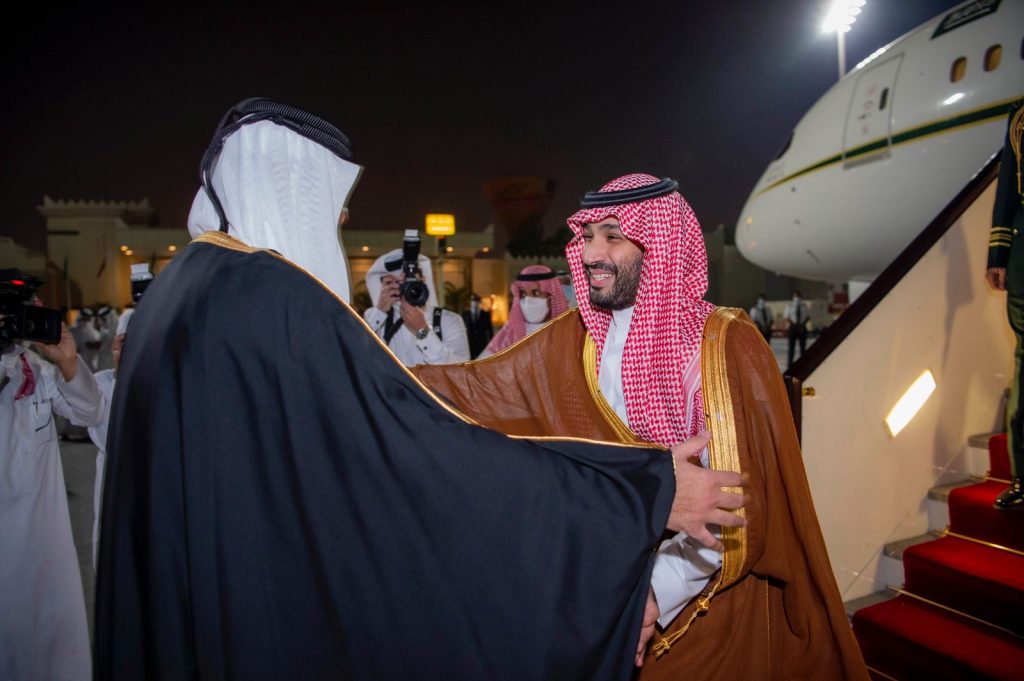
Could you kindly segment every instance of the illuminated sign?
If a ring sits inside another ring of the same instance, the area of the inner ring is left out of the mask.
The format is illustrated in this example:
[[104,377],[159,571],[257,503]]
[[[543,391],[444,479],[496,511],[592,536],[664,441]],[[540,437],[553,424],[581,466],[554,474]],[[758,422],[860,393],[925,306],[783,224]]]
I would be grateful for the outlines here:
[[455,217],[451,214],[426,214],[426,234],[434,236],[450,236],[455,234]]

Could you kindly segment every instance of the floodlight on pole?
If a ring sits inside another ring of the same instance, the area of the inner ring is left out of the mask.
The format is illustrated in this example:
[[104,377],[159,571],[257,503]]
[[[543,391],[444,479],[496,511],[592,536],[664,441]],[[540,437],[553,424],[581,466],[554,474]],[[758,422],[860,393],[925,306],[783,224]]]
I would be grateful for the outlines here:
[[822,25],[822,31],[826,33],[836,32],[839,66],[839,75],[840,79],[845,73],[845,33],[849,32],[865,4],[867,0],[833,0],[832,4]]

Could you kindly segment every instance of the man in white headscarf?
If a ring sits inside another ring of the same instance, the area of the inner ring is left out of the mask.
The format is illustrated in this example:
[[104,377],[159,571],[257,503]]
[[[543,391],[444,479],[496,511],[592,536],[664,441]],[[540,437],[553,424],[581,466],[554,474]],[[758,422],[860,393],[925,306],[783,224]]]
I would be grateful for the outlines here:
[[424,306],[415,306],[400,297],[400,287],[406,276],[402,271],[403,250],[396,249],[378,258],[366,274],[366,285],[371,299],[375,304],[364,312],[364,317],[371,328],[388,346],[406,367],[421,364],[449,364],[470,361],[468,338],[465,326],[459,314],[437,307],[430,260],[421,253],[418,257],[418,277],[427,287],[429,296]]
[[[348,287],[337,231],[339,216],[359,173],[344,135],[320,118],[274,102],[249,100],[231,109],[202,162],[203,186],[188,223],[196,238],[154,279],[136,310],[120,361],[110,423],[96,596],[96,678],[207,678],[628,679],[648,589],[652,547],[667,526],[676,531],[704,522],[721,485],[739,485],[740,475],[699,471],[708,477],[686,477],[674,462],[697,451],[684,443],[673,450],[562,437],[516,438],[483,427],[417,381],[345,301]],[[487,550],[500,537],[501,551]]]
[[[72,335],[65,325],[58,344],[36,345],[48,362],[15,338],[0,313],[0,679],[63,679],[87,681],[90,677],[89,636],[81,575],[74,545],[54,416],[58,414],[85,428],[100,422],[104,402],[90,369],[79,354]],[[25,287],[31,280],[16,270],[0,270],[0,279],[6,287]]]

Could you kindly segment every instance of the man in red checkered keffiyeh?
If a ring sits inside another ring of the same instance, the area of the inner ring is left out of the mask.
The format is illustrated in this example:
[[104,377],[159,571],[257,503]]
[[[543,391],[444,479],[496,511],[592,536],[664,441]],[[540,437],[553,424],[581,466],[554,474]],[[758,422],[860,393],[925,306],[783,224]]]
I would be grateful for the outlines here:
[[[567,220],[575,236],[566,249],[581,315],[597,349],[602,392],[609,398],[607,386],[616,394],[608,401],[619,411],[624,408],[629,426],[642,439],[670,446],[694,436],[703,429],[703,410],[700,389],[700,347],[704,323],[715,307],[702,299],[707,289],[707,259],[700,226],[690,206],[675,189],[675,182],[644,174],[630,174],[614,180],[584,198],[583,208]],[[605,355],[605,345],[609,340],[621,356],[620,373]],[[621,374],[621,388],[609,384],[610,374]],[[609,334],[610,328],[619,332],[619,339]],[[617,404],[618,390],[624,400]]]
[[567,299],[556,277],[557,273],[546,266],[538,264],[524,267],[510,287],[509,315],[507,323],[490,342],[479,358],[484,358],[508,348],[543,326],[547,322],[566,312],[569,307]]
[[[702,299],[707,289],[707,260],[700,227],[690,207],[677,191],[676,182],[641,173],[621,177],[584,196],[581,209],[567,220],[575,236],[566,248],[582,319],[596,347],[600,391],[610,405],[639,438],[671,447],[704,431],[704,414],[701,396],[700,353],[704,324],[715,307]],[[650,594],[644,620],[645,631],[652,631],[655,619],[665,628],[702,589],[721,564],[719,553],[682,533],[660,545],[653,568]],[[705,468],[708,464],[706,449],[700,456]],[[643,635],[636,664],[642,661]]]

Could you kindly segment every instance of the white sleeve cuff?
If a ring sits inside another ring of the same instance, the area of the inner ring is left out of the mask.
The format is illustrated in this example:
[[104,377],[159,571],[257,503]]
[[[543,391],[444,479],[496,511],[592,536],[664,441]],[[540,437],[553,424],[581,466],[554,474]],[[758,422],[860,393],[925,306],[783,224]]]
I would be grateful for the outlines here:
[[662,543],[656,555],[652,575],[651,586],[660,610],[658,622],[663,628],[667,627],[689,602],[704,589],[711,577],[721,567],[721,555],[712,549],[704,547],[682,533]]

